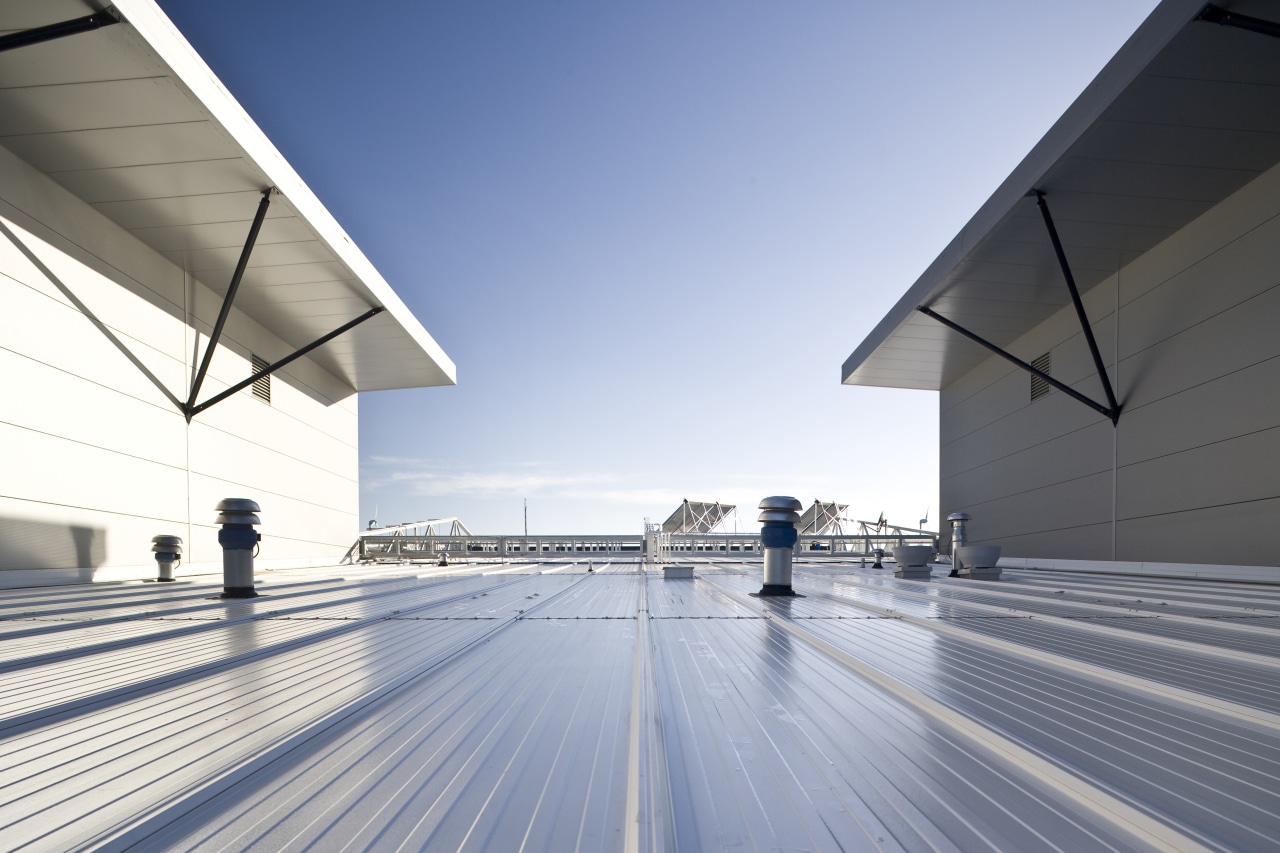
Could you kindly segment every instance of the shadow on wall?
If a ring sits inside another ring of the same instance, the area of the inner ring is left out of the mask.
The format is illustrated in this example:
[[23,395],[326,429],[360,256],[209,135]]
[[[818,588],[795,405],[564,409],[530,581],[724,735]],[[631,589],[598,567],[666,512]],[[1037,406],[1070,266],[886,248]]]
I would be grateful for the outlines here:
[[74,307],[106,337],[178,410],[182,412],[182,404],[173,393],[168,390],[157,376],[145,366],[142,362],[77,296],[14,232],[0,220],[0,233],[5,237],[72,303]]
[[[48,267],[35,251],[14,232],[4,221],[0,218],[0,234],[19,250],[42,275],[61,292],[77,311],[81,313],[133,366],[147,378],[178,412],[184,412],[184,401],[177,398],[117,334],[93,313],[71,288]],[[327,407],[356,392],[342,380],[328,395],[280,370],[270,376],[274,381],[285,382],[311,399]],[[174,304],[157,296],[121,273],[110,278],[117,284],[185,323],[187,320]],[[197,334],[193,336],[189,378],[193,381],[208,338],[208,330],[201,335],[197,328]],[[252,356],[246,347],[231,344],[225,337],[219,345],[237,351],[248,361]],[[99,274],[110,275],[110,271],[99,270]]]
[[38,570],[43,569],[78,570],[84,582],[93,580],[94,570],[105,562],[106,550],[106,531],[102,528],[52,523],[5,517],[0,517],[0,570]]

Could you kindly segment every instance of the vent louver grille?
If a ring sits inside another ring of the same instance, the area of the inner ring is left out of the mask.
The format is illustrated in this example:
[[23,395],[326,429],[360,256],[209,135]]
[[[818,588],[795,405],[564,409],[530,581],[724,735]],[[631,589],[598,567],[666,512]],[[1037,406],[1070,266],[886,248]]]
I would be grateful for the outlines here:
[[[1049,383],[1037,376],[1031,375],[1030,396],[1031,403],[1051,393],[1053,389]],[[1046,353],[1030,362],[1032,366],[1046,374],[1052,374],[1051,353]]]
[[[271,403],[271,376],[267,375],[260,378],[252,383],[252,391],[253,395],[267,403]],[[251,355],[251,362],[252,372],[255,373],[269,366],[270,362],[255,355]]]

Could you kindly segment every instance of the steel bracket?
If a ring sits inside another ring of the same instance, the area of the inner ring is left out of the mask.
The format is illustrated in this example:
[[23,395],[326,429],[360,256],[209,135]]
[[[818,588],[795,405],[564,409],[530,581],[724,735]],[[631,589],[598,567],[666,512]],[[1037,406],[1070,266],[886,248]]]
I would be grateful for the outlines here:
[[64,37],[94,30],[122,22],[121,18],[112,6],[111,8],[82,17],[6,35],[0,37],[0,52],[58,39]]
[[385,310],[383,306],[375,306],[365,313],[281,359],[255,372],[248,378],[196,406],[190,406],[185,410],[188,422],[197,414],[250,386],[255,382],[273,373],[299,358]]
[[1214,4],[1210,3],[1203,7],[1193,20],[1200,21],[1238,28],[1274,37],[1280,37],[1280,24],[1267,20],[1229,11]]
[[1118,421],[1119,409],[1112,409],[1095,401],[1015,356],[1003,349],[937,313],[925,306],[918,306],[915,310],[928,316],[1017,366],[1023,370],[1039,378],[1058,390],[1109,418],[1114,424]]

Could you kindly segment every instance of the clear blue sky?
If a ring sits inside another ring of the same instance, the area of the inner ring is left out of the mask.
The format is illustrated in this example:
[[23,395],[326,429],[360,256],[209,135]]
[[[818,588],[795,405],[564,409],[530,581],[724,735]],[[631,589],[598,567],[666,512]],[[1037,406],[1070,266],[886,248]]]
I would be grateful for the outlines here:
[[842,387],[840,364],[1150,12],[1155,0],[1003,0],[903,3],[712,0],[304,3],[281,0],[160,0],[161,5],[458,365],[459,386],[361,395],[361,512],[386,524],[456,514],[475,532],[519,532],[526,497],[531,532],[638,532],[644,517],[664,518],[682,498],[739,503],[743,526],[754,527],[754,503],[769,493],[849,503],[851,516],[914,524],[926,510],[937,519],[937,397],[930,392]]

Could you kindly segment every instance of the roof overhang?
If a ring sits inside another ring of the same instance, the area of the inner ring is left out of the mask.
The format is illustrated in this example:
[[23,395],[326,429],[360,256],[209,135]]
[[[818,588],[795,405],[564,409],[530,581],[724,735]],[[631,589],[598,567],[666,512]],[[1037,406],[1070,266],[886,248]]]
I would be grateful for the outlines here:
[[[991,356],[987,351],[915,310],[922,304],[1004,348],[1069,303],[1070,296],[1032,193],[1044,191],[1080,291],[1089,290],[1280,161],[1280,39],[1196,19],[1204,0],[1164,0],[1096,78],[844,363],[843,384],[938,390]],[[1274,2],[1219,2],[1233,12],[1264,18],[1279,18]]]
[[[309,358],[358,391],[455,384],[454,364],[277,150],[152,0],[115,0],[122,24],[0,53],[0,143],[218,293],[226,291],[263,190],[277,188],[235,301],[237,308],[290,345],[301,347],[378,305],[386,310],[312,353]],[[36,0],[0,6],[0,31],[21,31],[87,15],[106,6],[81,0]]]

